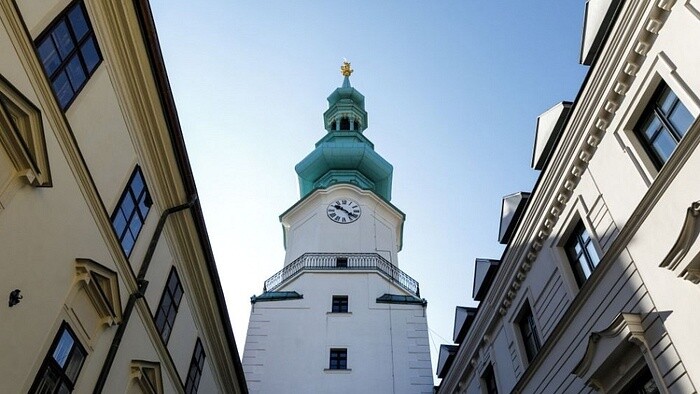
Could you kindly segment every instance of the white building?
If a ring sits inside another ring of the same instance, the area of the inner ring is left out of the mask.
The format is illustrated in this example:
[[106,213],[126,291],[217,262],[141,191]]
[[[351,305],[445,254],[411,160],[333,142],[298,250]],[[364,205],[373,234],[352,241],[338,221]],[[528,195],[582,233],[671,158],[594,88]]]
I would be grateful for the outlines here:
[[392,166],[374,151],[373,145],[362,133],[367,127],[367,114],[364,109],[364,97],[350,85],[349,76],[352,71],[347,63],[343,66],[344,84],[329,96],[329,108],[324,115],[327,134],[316,145],[316,149],[296,166],[301,190],[301,199],[281,215],[286,253],[284,268],[266,281],[263,295],[251,297],[252,308],[242,364],[251,393],[433,393],[425,300],[420,298],[418,283],[398,268],[397,253],[401,250],[404,214],[390,203]]
[[588,0],[580,62],[591,67],[574,102],[559,103],[538,118],[532,167],[542,172],[532,192],[505,196],[499,240],[507,246],[498,260],[477,259],[473,296],[480,303],[478,308],[458,308],[455,326],[455,346],[443,346],[437,371],[442,380],[438,393],[567,393],[590,392],[619,393],[695,393],[700,385],[700,341],[698,337],[700,296],[700,247],[698,219],[700,192],[700,126],[697,120],[700,110],[700,0]]

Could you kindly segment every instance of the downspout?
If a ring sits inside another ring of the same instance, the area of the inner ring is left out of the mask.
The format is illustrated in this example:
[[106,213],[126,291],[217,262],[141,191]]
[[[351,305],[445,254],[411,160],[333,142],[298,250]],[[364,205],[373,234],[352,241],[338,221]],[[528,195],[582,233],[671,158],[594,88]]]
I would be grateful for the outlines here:
[[134,309],[137,300],[144,297],[148,284],[145,277],[155,251],[158,240],[164,228],[166,220],[170,214],[192,208],[198,200],[198,195],[193,195],[188,202],[181,205],[169,208],[162,212],[157,225],[150,242],[137,276],[136,279],[137,285],[137,289],[134,293],[130,294],[127,304],[122,315],[122,320],[119,324],[108,353],[102,367],[94,389],[92,394],[100,394],[105,386],[107,378],[111,369],[131,315]]

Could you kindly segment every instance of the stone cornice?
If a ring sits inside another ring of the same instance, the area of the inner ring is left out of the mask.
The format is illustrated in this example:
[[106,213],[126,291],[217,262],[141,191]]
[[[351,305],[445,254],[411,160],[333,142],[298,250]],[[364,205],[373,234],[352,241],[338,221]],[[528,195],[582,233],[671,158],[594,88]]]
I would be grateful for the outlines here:
[[[485,336],[507,313],[530,269],[567,203],[615,114],[624,98],[648,52],[665,21],[676,0],[650,0],[642,2],[626,2],[611,33],[600,57],[590,70],[559,142],[548,165],[542,172],[522,220],[504,254],[501,268],[495,282],[481,306],[474,325],[460,348],[453,367],[443,381],[445,392],[452,392],[479,357],[479,349],[489,343],[482,343]],[[623,230],[627,236],[619,235],[590,279],[600,278],[609,264],[605,264],[618,256],[637,228],[628,223]],[[527,369],[516,386],[515,391],[528,381],[538,361],[545,357],[536,357]],[[569,325],[565,317],[557,326],[544,345],[541,353],[547,353],[559,328]],[[578,310],[585,289],[591,290],[592,284],[587,283],[567,312]],[[641,203],[635,212],[651,209]],[[663,183],[658,178],[654,185]],[[641,221],[644,216],[634,218]],[[670,167],[665,173],[671,173]],[[682,155],[676,154],[672,159]]]

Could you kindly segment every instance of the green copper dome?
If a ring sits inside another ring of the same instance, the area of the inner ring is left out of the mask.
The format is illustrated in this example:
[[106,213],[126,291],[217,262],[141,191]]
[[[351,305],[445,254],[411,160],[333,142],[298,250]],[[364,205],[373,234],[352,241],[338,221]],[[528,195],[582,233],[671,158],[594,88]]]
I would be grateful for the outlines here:
[[374,150],[374,145],[362,133],[367,127],[367,113],[364,108],[364,96],[349,84],[349,75],[346,75],[342,86],[336,89],[328,98],[329,108],[324,114],[324,123],[328,134],[315,144],[316,148],[295,167],[299,180],[301,198],[318,188],[326,188],[339,183],[353,184],[363,189],[370,190],[387,200],[391,201],[391,187],[393,167]]

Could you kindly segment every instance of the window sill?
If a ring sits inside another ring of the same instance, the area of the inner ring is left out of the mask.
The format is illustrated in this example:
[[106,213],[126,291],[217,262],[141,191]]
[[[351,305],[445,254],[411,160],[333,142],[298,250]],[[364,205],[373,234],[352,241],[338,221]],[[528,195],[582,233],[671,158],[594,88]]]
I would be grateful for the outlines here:
[[351,316],[352,314],[352,312],[326,312],[327,315],[340,316]]
[[329,369],[327,368],[323,370],[323,372],[329,374],[347,374],[351,373],[352,369]]

